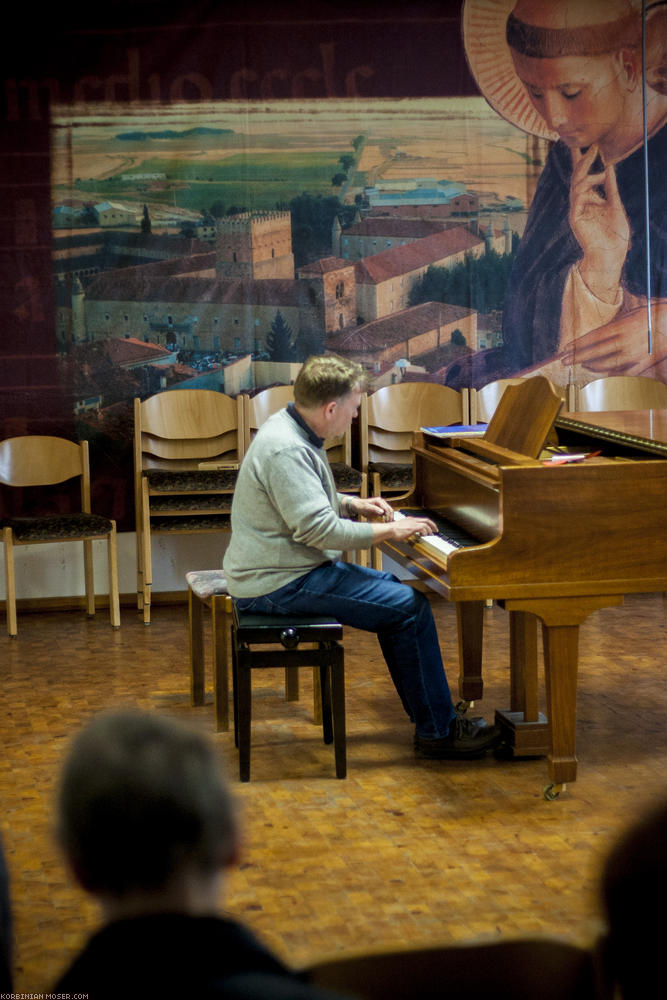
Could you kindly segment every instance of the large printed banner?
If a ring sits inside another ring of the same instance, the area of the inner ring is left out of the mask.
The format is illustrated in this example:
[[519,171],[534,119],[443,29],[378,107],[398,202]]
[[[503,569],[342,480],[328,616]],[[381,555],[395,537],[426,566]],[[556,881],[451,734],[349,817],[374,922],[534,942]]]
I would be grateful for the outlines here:
[[20,31],[6,68],[3,173],[1,434],[59,433],[91,440],[97,509],[132,527],[132,400],[164,389],[198,387],[236,393],[281,380],[281,369],[315,351],[332,350],[362,360],[376,385],[411,373],[458,387],[482,385],[498,377],[544,371],[559,385],[581,385],[603,374],[644,374],[667,381],[667,284],[665,280],[665,73],[666,5],[628,0],[466,0],[462,3],[363,5],[200,5],[112,4]]

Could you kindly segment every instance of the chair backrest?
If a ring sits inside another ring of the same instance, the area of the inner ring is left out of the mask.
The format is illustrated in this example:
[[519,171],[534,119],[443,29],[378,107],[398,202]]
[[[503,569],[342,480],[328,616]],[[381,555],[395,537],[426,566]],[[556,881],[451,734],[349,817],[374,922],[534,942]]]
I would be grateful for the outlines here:
[[[244,406],[245,410],[244,421],[246,440],[246,451],[249,446],[257,430],[266,419],[283,408],[294,399],[293,385],[281,385],[268,387],[252,397],[244,395]],[[346,433],[337,437],[327,439],[324,445],[329,461],[343,463],[347,466],[351,464],[351,432],[349,428]]]
[[258,428],[272,415],[282,409],[294,399],[293,386],[289,385],[280,385],[266,388],[253,396],[243,395],[244,408],[245,448],[247,449]]
[[0,482],[8,486],[19,487],[49,486],[59,484],[75,477],[81,477],[82,511],[90,512],[90,482],[88,442],[84,441],[76,443],[64,438],[46,435],[27,435],[5,439],[0,444]]
[[522,378],[507,378],[494,381],[477,390],[472,389],[470,394],[471,408],[471,423],[484,422],[488,423],[496,409],[504,392],[508,385],[514,385],[521,382]]
[[579,389],[577,409],[583,412],[654,409],[667,408],[667,384],[655,379],[644,376],[608,376],[588,383]]
[[136,469],[157,468],[179,470],[197,469],[202,461],[240,463],[244,453],[243,406],[241,397],[234,399],[224,394],[209,390],[172,390],[156,394],[142,402],[137,397],[134,407],[134,440]]
[[307,971],[310,980],[320,988],[347,993],[363,1000],[404,1000],[415,997],[431,1000],[443,997],[464,997],[468,1000],[487,1000],[491,996],[500,1000],[560,1000],[564,997],[574,1000],[592,1000],[596,995],[597,971],[593,952],[570,943],[547,937],[498,941],[342,956],[312,964]]
[[381,388],[370,394],[362,396],[360,411],[360,430],[362,470],[367,471],[369,462],[388,462],[412,464],[411,444],[413,435],[421,426],[460,423],[467,421],[467,394],[436,383],[422,382],[405,382]]

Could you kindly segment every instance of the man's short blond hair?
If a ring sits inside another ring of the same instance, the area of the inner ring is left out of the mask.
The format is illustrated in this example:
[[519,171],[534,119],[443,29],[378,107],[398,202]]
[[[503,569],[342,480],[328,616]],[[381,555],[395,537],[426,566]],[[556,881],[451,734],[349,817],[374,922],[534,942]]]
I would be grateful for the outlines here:
[[341,398],[358,389],[366,389],[367,379],[365,371],[361,365],[336,355],[310,356],[301,367],[294,384],[294,397],[297,405],[310,409]]

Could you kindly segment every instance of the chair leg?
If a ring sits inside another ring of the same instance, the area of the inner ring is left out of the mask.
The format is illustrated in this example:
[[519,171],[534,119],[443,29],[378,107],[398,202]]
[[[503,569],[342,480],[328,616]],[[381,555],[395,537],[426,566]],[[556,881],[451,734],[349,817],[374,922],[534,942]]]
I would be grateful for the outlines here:
[[112,628],[116,629],[120,628],[120,609],[118,575],[117,540],[116,524],[112,521],[112,530],[109,535],[107,544],[108,556],[109,596],[110,618]]
[[204,628],[203,615],[203,604],[196,594],[188,587],[188,613],[189,635],[191,705],[196,706],[203,705],[205,700],[204,655],[204,647],[203,632]]
[[150,502],[147,479],[143,478],[142,483],[142,527],[141,531],[142,541],[142,595],[143,617],[144,624],[150,624],[152,572],[150,524]]
[[12,530],[8,527],[3,529],[4,555],[5,568],[7,628],[9,636],[13,638],[17,637],[17,624],[15,578],[14,565],[14,550]]
[[216,723],[216,731],[227,731],[229,727],[229,694],[228,661],[229,633],[231,609],[231,598],[226,595],[214,595],[211,600],[212,629],[213,686]]
[[137,575],[137,611],[143,611],[143,545],[141,528],[140,526],[141,518],[140,513],[136,519],[136,530],[135,535],[136,553]]
[[83,541],[84,563],[84,573],[87,613],[88,617],[94,617],[95,610],[94,578],[92,541],[88,539]]

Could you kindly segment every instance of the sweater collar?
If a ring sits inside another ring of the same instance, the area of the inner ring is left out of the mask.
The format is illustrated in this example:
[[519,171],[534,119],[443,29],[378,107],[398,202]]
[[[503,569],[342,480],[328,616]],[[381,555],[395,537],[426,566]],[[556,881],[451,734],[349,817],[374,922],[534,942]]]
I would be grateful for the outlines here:
[[297,410],[293,402],[289,402],[286,408],[288,413],[303,430],[306,434],[310,443],[319,449],[323,447],[325,439],[318,436]]

